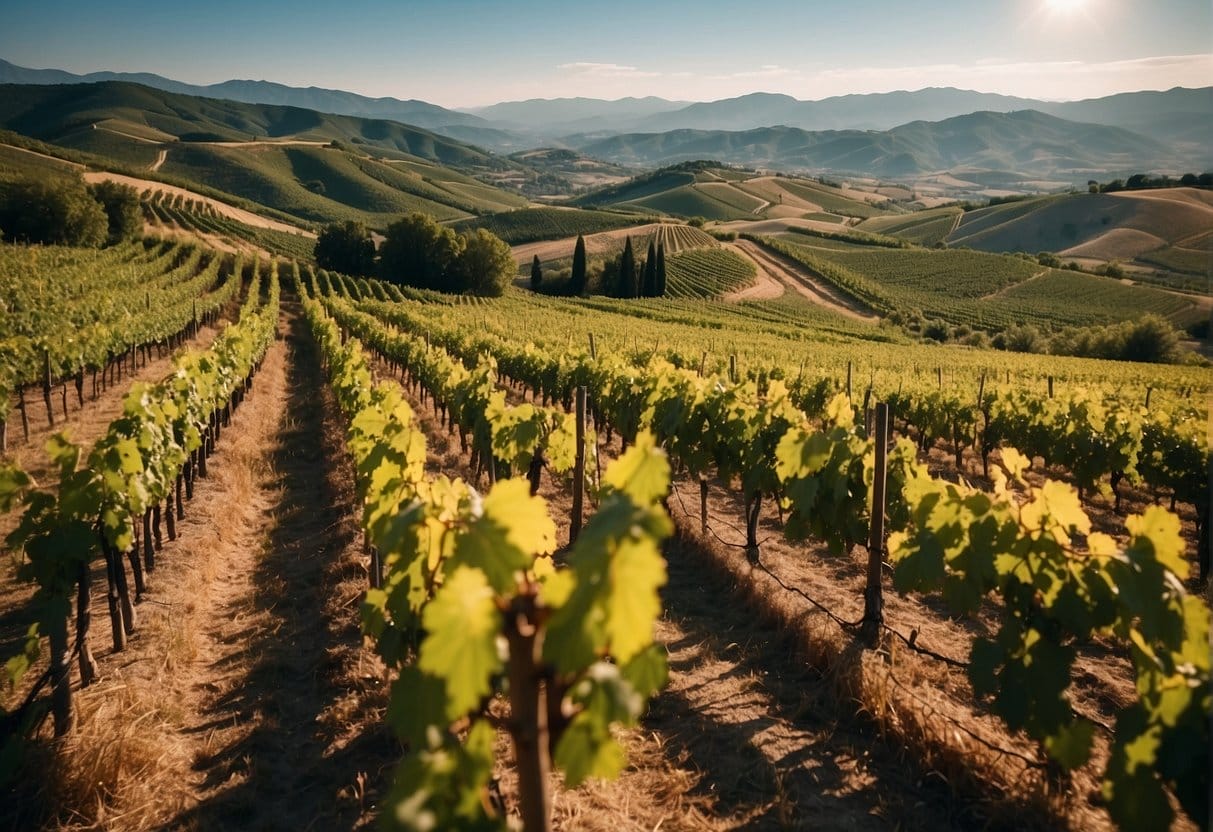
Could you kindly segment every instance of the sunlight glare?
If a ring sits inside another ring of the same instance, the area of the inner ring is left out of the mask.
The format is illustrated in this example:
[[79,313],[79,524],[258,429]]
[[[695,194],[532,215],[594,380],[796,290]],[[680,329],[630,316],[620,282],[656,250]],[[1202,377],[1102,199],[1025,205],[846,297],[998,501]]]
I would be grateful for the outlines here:
[[1062,15],[1072,15],[1084,9],[1089,0],[1045,0],[1045,6],[1051,13]]

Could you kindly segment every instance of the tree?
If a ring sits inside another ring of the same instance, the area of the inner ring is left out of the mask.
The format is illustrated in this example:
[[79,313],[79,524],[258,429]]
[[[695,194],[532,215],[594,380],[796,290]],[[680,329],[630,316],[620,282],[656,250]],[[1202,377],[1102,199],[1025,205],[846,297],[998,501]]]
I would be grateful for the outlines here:
[[584,294],[586,289],[586,252],[584,238],[579,234],[576,241],[573,257],[572,268],[569,284],[570,295],[578,296]]
[[98,247],[105,243],[109,232],[109,219],[101,205],[92,196],[79,177],[21,181],[11,185],[0,205],[0,228],[7,239],[22,242],[93,247]]
[[89,193],[101,206],[107,217],[107,242],[112,245],[122,241],[139,237],[143,228],[143,217],[139,194],[134,188],[114,182],[104,181],[89,186]]
[[464,241],[449,228],[441,226],[430,217],[419,213],[412,213],[388,227],[385,239],[380,248],[380,273],[387,281],[416,287],[444,291],[461,291],[450,285],[452,268],[462,251]]
[[623,298],[633,298],[637,296],[637,275],[635,259],[630,235],[625,238],[625,246],[619,264],[616,293],[616,297]]
[[1180,185],[1187,187],[1194,187],[1198,185],[1199,181],[1197,176],[1193,173],[1185,173],[1180,180]]
[[318,236],[314,251],[314,257],[320,267],[346,274],[366,276],[374,274],[376,265],[376,254],[374,242],[368,229],[361,223],[352,221],[327,225]]
[[495,235],[483,228],[461,234],[461,250],[451,267],[448,279],[449,290],[469,293],[474,295],[496,297],[501,295],[518,271],[510,246]]
[[656,256],[656,296],[663,297],[666,295],[667,286],[666,277],[666,265],[664,244],[663,242],[657,245]]
[[655,239],[651,238],[649,242],[648,251],[643,265],[642,296],[647,297],[658,297],[657,262]]
[[541,264],[538,255],[534,255],[531,267],[531,274],[530,283],[532,290],[538,291],[542,283],[543,278]]
[[1167,319],[1155,314],[1147,314],[1132,324],[1125,334],[1123,353],[1119,357],[1124,360],[1157,363],[1174,363],[1181,352],[1178,334]]

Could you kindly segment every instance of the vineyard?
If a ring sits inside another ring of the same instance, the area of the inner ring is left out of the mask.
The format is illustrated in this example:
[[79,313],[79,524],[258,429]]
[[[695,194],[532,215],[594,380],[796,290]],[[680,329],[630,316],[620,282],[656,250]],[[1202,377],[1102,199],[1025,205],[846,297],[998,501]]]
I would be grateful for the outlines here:
[[494,214],[456,223],[455,228],[484,228],[512,245],[521,243],[587,235],[628,227],[644,221],[640,216],[599,211],[559,208],[521,208],[509,212]]
[[142,202],[145,221],[155,230],[166,228],[198,233],[211,242],[216,237],[245,242],[254,247],[269,254],[302,259],[310,258],[315,244],[313,238],[268,228],[257,228],[224,216],[207,203],[182,196],[159,193],[146,193]]
[[[226,254],[169,241],[131,243],[102,251],[0,247],[0,389],[8,451],[0,468],[0,520],[21,565],[0,596],[9,683],[0,782],[16,779],[19,797],[0,817],[29,825],[55,818],[54,795],[22,782],[13,760],[37,760],[71,782],[72,735],[139,725],[165,745],[158,765],[137,767],[134,741],[102,743],[151,794],[138,804],[115,779],[88,773],[73,823],[123,817],[129,828],[308,821],[348,829],[378,816],[388,829],[629,827],[728,828],[812,823],[818,810],[861,823],[873,806],[932,828],[1203,828],[1208,822],[1209,611],[1199,587],[1209,568],[1208,371],[929,347],[877,327],[826,316],[812,326],[794,300],[732,306],[704,301],[753,280],[753,265],[690,226],[662,225],[672,297],[627,301],[546,297],[515,290],[496,300],[453,298],[316,269],[298,261]],[[868,253],[774,243],[873,304],[930,297],[941,279],[919,252],[881,248],[889,273]],[[948,251],[952,272],[984,271],[949,287],[963,307],[1041,284],[1034,263]],[[821,776],[791,760],[820,756],[835,767],[861,754],[879,791],[828,811]],[[223,236],[242,236],[200,207],[164,200],[144,202],[156,220]],[[142,717],[129,691],[158,680],[205,713]],[[166,639],[202,640],[196,656],[161,659]],[[727,712],[783,732],[782,753]],[[225,466],[247,453],[246,483]],[[692,645],[713,645],[709,657],[688,658]],[[253,601],[226,607],[237,588]]]
[[669,277],[667,296],[671,298],[714,298],[743,287],[753,282],[756,272],[753,262],[721,247],[690,249],[673,254],[667,261]]
[[1011,256],[961,250],[897,249],[822,241],[827,244],[803,243],[787,234],[784,239],[766,238],[771,247],[876,309],[887,312],[913,310],[951,323],[1000,328],[1035,320],[1058,326],[1088,326],[1135,319],[1148,311],[1167,317],[1180,326],[1189,326],[1204,315],[1188,298],[1149,287],[1126,285],[1117,279],[1039,266],[1036,262]]

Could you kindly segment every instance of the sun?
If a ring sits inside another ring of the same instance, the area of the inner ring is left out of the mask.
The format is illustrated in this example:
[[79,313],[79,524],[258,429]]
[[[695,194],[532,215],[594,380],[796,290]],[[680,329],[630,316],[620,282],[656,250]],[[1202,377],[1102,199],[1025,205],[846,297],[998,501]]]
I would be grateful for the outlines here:
[[1047,9],[1055,14],[1066,15],[1072,15],[1083,10],[1088,4],[1088,0],[1045,0],[1044,4]]

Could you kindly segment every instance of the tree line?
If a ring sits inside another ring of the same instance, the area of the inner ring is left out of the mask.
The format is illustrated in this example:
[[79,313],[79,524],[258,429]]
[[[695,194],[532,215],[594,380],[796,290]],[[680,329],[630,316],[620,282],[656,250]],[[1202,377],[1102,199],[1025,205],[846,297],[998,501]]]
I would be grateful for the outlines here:
[[86,183],[79,175],[17,180],[0,185],[0,237],[10,242],[88,247],[110,245],[141,236],[143,221],[139,194],[134,188],[112,182]]
[[1166,175],[1154,176],[1143,173],[1137,173],[1125,179],[1116,179],[1106,183],[1100,183],[1095,180],[1088,180],[1088,190],[1092,193],[1111,193],[1122,191],[1142,190],[1159,188],[1192,187],[1206,189],[1213,189],[1213,172],[1205,172],[1200,174],[1186,173],[1177,178]]
[[558,282],[545,281],[538,254],[532,260],[530,285],[533,290],[553,294],[576,296],[599,294],[620,298],[664,297],[667,289],[664,243],[658,243],[655,238],[650,239],[646,257],[641,261],[637,262],[630,235],[626,237],[623,251],[617,256],[591,265],[587,259],[584,237],[579,234],[575,244],[571,268],[557,273]]
[[347,274],[378,277],[395,284],[449,293],[488,296],[500,296],[517,272],[510,246],[495,235],[483,229],[468,230],[458,233],[422,213],[411,213],[389,226],[378,249],[366,225],[353,221],[328,225],[318,236],[314,254],[317,264],[323,268]]

